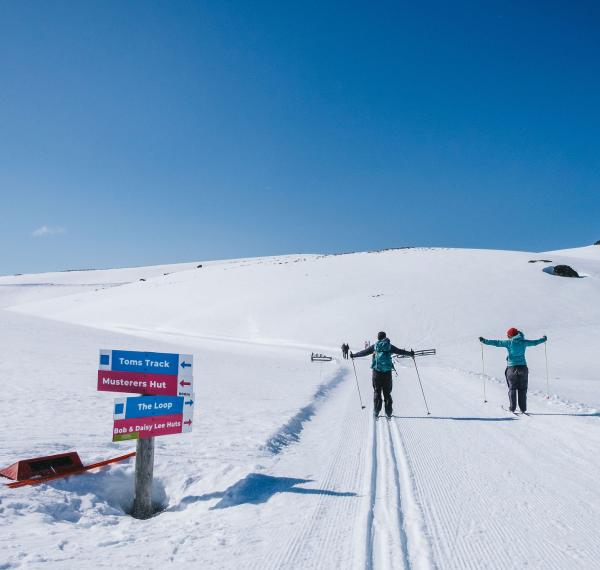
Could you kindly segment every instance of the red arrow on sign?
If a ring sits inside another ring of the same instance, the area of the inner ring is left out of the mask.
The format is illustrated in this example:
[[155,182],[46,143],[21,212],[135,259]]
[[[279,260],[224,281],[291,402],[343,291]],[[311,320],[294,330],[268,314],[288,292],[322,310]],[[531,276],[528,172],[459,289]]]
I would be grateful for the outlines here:
[[190,425],[192,424],[192,420],[189,420],[184,422],[183,421],[184,425]]
[[188,386],[192,384],[190,382],[186,382],[182,380],[180,383],[181,386]]

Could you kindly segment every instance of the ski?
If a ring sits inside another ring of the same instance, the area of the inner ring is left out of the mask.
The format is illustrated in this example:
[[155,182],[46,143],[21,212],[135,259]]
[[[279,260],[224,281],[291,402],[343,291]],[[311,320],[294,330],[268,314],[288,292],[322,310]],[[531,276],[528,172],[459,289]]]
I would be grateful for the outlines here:
[[511,412],[509,409],[502,405],[501,408],[505,411],[509,413],[512,413],[517,416],[526,416],[531,417],[532,415],[528,412],[515,412],[517,411]]
[[517,411],[512,411],[507,408],[503,405],[499,406],[505,411],[508,413],[512,413],[514,415],[518,417],[523,414],[521,414],[516,412]]

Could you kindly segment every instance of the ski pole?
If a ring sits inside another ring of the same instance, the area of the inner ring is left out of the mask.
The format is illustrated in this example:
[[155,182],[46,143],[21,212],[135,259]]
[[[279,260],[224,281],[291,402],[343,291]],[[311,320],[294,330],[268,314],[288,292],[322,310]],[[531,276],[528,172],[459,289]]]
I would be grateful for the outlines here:
[[550,399],[549,392],[549,378],[548,367],[547,350],[546,345],[547,347],[547,342],[544,343],[545,354],[546,374],[547,391],[547,395],[546,399]]
[[418,379],[422,393],[428,415],[430,415],[430,414],[427,403],[419,373],[418,368],[416,364],[416,360],[413,356],[413,360]]
[[486,394],[486,386],[485,373],[484,352],[483,347],[483,343],[480,343],[481,348],[482,368],[483,387],[483,391],[484,403],[487,403]]
[[361,409],[365,409],[365,407],[363,404],[359,386],[357,374],[354,361],[354,358],[352,358],[352,362],[355,376],[357,387],[359,398],[361,406]]

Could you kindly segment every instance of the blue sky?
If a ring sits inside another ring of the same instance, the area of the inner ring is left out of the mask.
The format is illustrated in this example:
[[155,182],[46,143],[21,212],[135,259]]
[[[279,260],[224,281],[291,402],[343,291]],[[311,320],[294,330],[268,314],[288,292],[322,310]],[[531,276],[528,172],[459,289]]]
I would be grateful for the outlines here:
[[0,194],[2,206],[0,274],[89,267],[108,267],[296,252],[334,252],[414,245],[539,250],[584,245],[600,239],[600,6],[592,2],[259,2],[120,2],[37,2],[0,0]]

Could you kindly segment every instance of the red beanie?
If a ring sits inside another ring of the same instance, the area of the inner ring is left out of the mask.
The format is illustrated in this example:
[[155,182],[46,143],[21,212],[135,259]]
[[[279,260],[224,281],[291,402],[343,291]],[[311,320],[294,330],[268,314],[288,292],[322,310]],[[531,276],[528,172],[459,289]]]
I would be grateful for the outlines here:
[[508,329],[507,334],[508,337],[511,338],[515,336],[519,333],[518,329],[512,327]]

